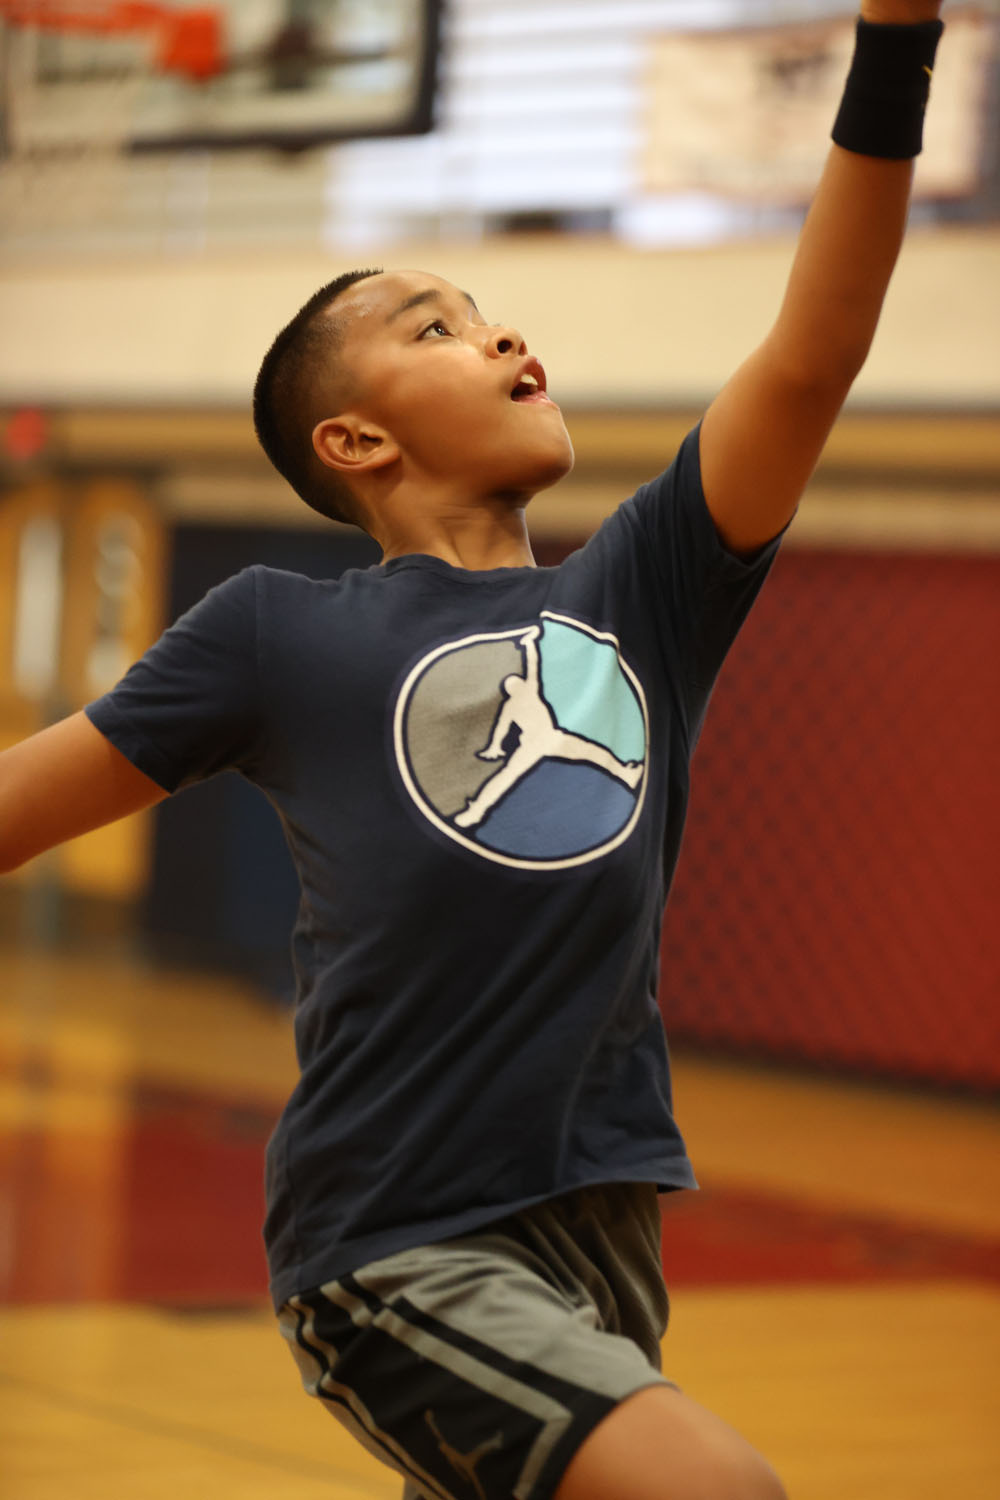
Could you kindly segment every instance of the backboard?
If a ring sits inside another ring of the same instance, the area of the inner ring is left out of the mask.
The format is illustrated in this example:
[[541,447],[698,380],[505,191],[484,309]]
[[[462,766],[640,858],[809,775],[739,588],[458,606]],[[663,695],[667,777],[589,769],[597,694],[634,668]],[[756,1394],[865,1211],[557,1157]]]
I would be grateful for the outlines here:
[[[218,64],[201,70],[170,61],[170,26],[144,28],[153,56],[137,80],[131,58],[126,63],[132,79],[122,145],[133,152],[273,146],[292,151],[343,139],[423,133],[431,129],[441,0],[192,0],[151,6],[91,3],[86,0],[40,0],[55,18],[92,13],[160,11],[171,21],[200,24],[218,39]],[[38,0],[0,0],[0,56],[14,57],[19,91],[29,71],[35,119],[72,120],[74,130],[85,143],[91,123],[101,121],[112,79],[137,40],[124,29],[111,35],[70,23],[28,27],[14,23],[18,14],[40,9]]]

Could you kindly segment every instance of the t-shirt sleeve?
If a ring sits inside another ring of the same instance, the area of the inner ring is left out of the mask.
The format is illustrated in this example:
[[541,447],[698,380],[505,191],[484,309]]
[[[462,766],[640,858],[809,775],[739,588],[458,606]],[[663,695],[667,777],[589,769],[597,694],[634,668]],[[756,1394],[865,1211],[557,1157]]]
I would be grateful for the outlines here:
[[263,733],[257,666],[256,569],[250,568],[212,589],[201,601],[179,618],[108,693],[86,706],[85,713],[98,730],[141,771],[169,793],[228,768],[249,770],[261,752]]
[[697,734],[714,683],[726,655],[761,588],[782,540],[779,535],[749,558],[732,553],[722,542],[707,506],[702,486],[699,451],[700,424],[687,435],[673,463],[659,476],[643,486],[605,524],[605,547],[627,554],[619,563],[628,567],[638,584],[637,606],[647,612],[650,624],[657,632],[669,672],[677,679],[693,741]]

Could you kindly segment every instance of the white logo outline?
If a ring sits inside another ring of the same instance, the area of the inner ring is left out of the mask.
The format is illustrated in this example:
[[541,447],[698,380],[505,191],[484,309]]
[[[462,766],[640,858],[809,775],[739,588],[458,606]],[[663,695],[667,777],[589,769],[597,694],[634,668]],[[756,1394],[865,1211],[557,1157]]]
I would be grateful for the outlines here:
[[644,739],[643,772],[632,812],[624,825],[614,836],[595,847],[574,855],[551,859],[527,859],[503,853],[467,837],[459,827],[445,819],[424,796],[411,770],[404,733],[408,704],[416,684],[436,660],[465,647],[487,642],[522,639],[527,628],[524,624],[509,629],[479,633],[447,641],[426,654],[411,668],[398,693],[393,720],[393,744],[398,769],[410,798],[431,824],[455,843],[492,863],[525,870],[559,870],[577,867],[603,857],[622,845],[632,833],[643,810],[648,779],[650,740],[648,706],[640,679],[623,657],[619,640],[611,632],[604,632],[574,617],[543,609],[537,618],[565,625],[613,647],[619,667],[633,691],[642,716]]

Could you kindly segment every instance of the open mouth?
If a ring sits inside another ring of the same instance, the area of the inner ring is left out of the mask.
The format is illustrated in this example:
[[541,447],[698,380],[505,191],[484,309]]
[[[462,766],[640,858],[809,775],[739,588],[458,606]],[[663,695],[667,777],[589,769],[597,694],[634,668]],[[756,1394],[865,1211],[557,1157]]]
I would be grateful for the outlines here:
[[532,361],[533,367],[524,370],[511,392],[510,399],[521,404],[541,403],[552,404],[546,393],[544,372],[537,361]]

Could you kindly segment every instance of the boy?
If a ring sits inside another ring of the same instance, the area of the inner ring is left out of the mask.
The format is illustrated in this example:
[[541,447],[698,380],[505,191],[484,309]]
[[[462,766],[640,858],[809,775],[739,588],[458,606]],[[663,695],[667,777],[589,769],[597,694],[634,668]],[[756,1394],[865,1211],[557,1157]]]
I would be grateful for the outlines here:
[[863,0],[857,50],[825,173],[800,240],[784,303],[770,335],[722,390],[665,474],[639,491],[560,569],[534,568],[524,520],[527,501],[571,467],[570,438],[518,330],[487,324],[468,295],[426,272],[352,272],[318,293],[276,340],[258,376],[254,414],[265,451],[311,506],[361,524],[383,547],[383,564],[325,585],[258,567],[229,580],[179,621],[108,696],[0,758],[0,861],[9,869],[55,842],[159,800],[184,783],[232,766],[262,786],[281,815],[301,879],[296,1033],[303,1074],[269,1147],[267,1240],[276,1308],[308,1389],[404,1478],[406,1496],[533,1500],[781,1500],[781,1482],[749,1444],[659,1374],[659,1344],[666,1325],[656,1192],[694,1185],[671,1110],[666,1048],[654,996],[660,916],[680,843],[690,758],[719,666],[760,586],[837,413],[865,357],[900,243],[939,24],[934,0]]

